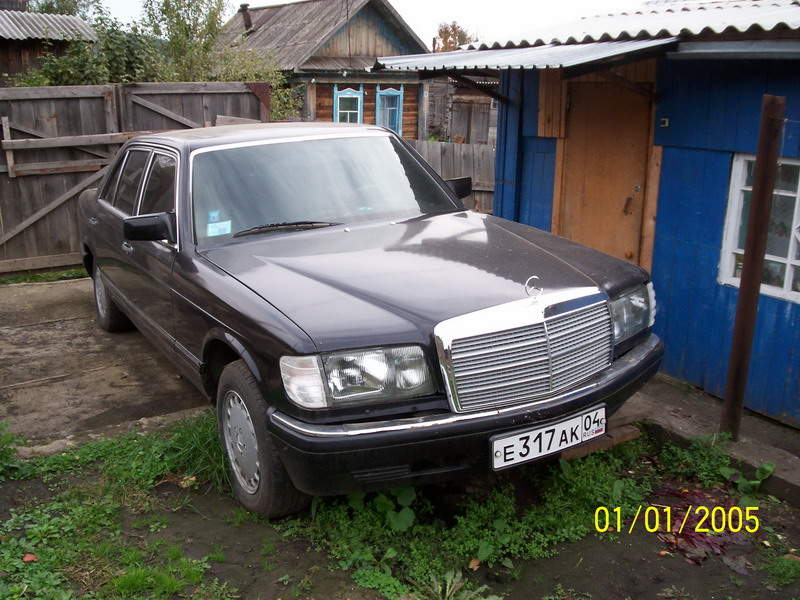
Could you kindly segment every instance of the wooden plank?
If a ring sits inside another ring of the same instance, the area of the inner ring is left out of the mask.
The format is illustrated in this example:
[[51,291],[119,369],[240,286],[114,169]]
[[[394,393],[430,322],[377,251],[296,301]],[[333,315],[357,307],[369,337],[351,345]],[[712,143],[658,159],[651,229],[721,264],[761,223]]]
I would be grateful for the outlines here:
[[563,196],[565,145],[565,137],[559,137],[556,141],[556,152],[554,172],[554,180],[552,206],[551,232],[558,235],[563,235],[563,206],[564,200]]
[[74,253],[32,257],[4,260],[0,260],[0,274],[10,273],[27,270],[41,269],[54,267],[77,266],[82,264],[81,255],[78,251]]
[[105,173],[106,167],[82,180],[79,184],[75,185],[53,201],[41,209],[37,211],[3,234],[0,238],[0,245],[4,244],[8,241],[51,212],[101,178]]
[[[43,138],[50,137],[42,131],[32,128],[23,126],[16,122],[10,120],[9,124],[12,130],[16,130],[27,135],[39,138]],[[101,151],[96,149],[80,147],[76,147],[76,150],[82,152],[95,156],[105,158],[110,158],[110,153]]]
[[73,136],[51,137],[37,139],[31,138],[26,139],[8,140],[4,139],[1,144],[3,150],[41,149],[44,148],[57,148],[122,143],[133,137],[154,132],[150,131],[140,131],[130,132],[79,135]]
[[655,236],[659,189],[663,150],[662,146],[651,146],[648,161],[644,202],[642,218],[639,265],[649,271],[652,269],[653,252]]
[[131,94],[130,99],[133,103],[138,104],[152,111],[191,128],[199,128],[203,125],[187,118],[163,107],[157,104],[141,98],[134,94]]
[[213,94],[228,93],[250,93],[245,83],[236,82],[154,82],[152,83],[124,84],[130,93],[134,95],[165,94],[186,94],[209,93]]
[[77,172],[83,172],[96,171],[111,162],[111,158],[94,158],[96,159],[74,160],[68,160],[28,163],[19,164],[15,166],[15,173],[17,177],[35,175],[48,175]]
[[257,124],[262,122],[256,119],[252,119],[241,117],[225,115],[217,115],[215,125],[219,126],[241,124]]
[[[12,178],[16,177],[15,170],[15,164],[13,151],[7,148],[5,152],[8,176]],[[3,115],[0,119],[1,125],[2,123],[3,145],[11,140],[11,131],[8,117]]]
[[117,108],[115,89],[111,89],[103,93],[103,107],[107,133],[118,132],[120,123]]
[[74,86],[52,86],[30,87],[0,88],[0,100],[21,100],[44,99],[85,98],[101,97],[106,92],[113,89],[112,85],[78,85]]

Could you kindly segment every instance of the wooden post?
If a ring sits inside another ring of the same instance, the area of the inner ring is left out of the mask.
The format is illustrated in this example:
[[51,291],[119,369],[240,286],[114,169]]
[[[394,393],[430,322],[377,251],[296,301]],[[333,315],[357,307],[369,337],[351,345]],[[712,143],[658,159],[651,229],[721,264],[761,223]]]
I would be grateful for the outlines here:
[[774,185],[777,169],[785,110],[785,98],[764,94],[763,99],[756,161],[753,176],[752,196],[743,261],[741,280],[739,289],[723,411],[720,424],[720,431],[730,433],[734,440],[738,439],[741,421],[750,358],[755,327]]

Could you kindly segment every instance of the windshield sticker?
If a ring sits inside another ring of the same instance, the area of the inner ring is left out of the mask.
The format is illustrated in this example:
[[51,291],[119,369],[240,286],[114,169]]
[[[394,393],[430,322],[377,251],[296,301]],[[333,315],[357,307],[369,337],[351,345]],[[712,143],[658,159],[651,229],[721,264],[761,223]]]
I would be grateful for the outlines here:
[[222,210],[210,210],[208,213],[208,223],[215,223],[219,222],[221,211]]
[[210,237],[228,234],[232,233],[231,232],[231,222],[229,219],[228,221],[216,222],[209,222],[207,225],[207,236]]

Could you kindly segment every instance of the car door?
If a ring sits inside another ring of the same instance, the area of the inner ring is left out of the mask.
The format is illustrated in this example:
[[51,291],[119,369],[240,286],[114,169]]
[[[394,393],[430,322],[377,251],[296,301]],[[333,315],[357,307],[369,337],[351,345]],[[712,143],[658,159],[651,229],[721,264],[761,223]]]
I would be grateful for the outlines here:
[[128,150],[119,163],[117,169],[119,173],[115,173],[101,192],[96,217],[97,241],[96,260],[113,294],[118,297],[122,297],[124,308],[130,301],[128,291],[132,286],[131,275],[132,269],[131,254],[132,244],[123,238],[123,222],[126,217],[134,215],[137,207],[142,178],[151,153],[150,149],[134,147]]
[[[172,267],[178,245],[167,240],[153,241],[129,241],[130,249],[128,256],[131,268],[126,280],[126,293],[133,303],[132,310],[138,312],[145,325],[154,329],[160,339],[171,341],[174,335],[172,289]],[[178,156],[165,150],[154,150],[149,157],[136,214],[176,213]]]

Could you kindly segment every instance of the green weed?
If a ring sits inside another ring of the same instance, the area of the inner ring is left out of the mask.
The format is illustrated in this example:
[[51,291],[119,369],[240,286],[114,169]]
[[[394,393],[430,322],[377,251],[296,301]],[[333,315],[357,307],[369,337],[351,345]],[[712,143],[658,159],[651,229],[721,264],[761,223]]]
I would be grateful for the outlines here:
[[721,446],[730,438],[726,435],[715,435],[694,440],[688,448],[683,448],[671,443],[666,443],[659,456],[662,465],[670,476],[695,480],[703,486],[711,486],[722,482],[725,478],[722,473],[730,466],[730,459]]
[[66,270],[37,273],[28,273],[4,277],[0,277],[0,284],[30,283],[49,282],[74,279],[88,277],[86,270],[82,268]]
[[577,592],[572,589],[565,589],[562,584],[556,584],[552,594],[542,597],[542,600],[591,600],[591,594]]
[[194,600],[234,600],[240,597],[238,590],[227,583],[223,583],[216,578],[210,582],[204,583],[194,589],[190,597]]
[[773,584],[782,586],[791,584],[800,580],[800,560],[783,556],[773,556],[766,562],[765,568],[768,574],[768,581]]

